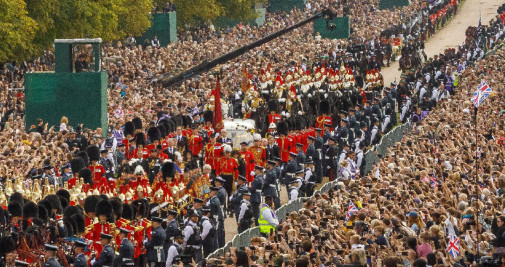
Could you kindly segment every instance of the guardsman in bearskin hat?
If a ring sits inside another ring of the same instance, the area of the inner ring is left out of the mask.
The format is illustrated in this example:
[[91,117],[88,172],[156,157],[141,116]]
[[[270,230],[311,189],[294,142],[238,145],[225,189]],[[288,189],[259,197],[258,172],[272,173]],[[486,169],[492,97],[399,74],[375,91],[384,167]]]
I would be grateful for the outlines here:
[[289,159],[289,154],[291,149],[292,143],[291,139],[287,138],[288,132],[288,126],[286,122],[287,121],[282,121],[278,123],[277,124],[277,134],[278,132],[279,136],[277,139],[277,143],[279,147],[280,151],[280,156],[283,163],[287,163]]
[[140,132],[135,135],[135,141],[136,145],[135,149],[132,150],[130,159],[131,158],[144,159],[147,159],[149,154],[148,151],[145,146],[145,137],[144,133]]
[[315,127],[318,128],[324,128],[324,123],[333,125],[333,120],[331,116],[329,116],[330,112],[330,106],[328,100],[324,99],[320,102],[320,103],[319,107],[321,115],[317,117]]
[[146,260],[145,254],[145,250],[143,245],[143,241],[146,237],[150,239],[151,231],[151,222],[146,219],[147,206],[145,202],[141,200],[134,200],[132,204],[135,214],[135,219],[133,220],[131,225],[134,227],[134,244],[135,248],[134,257],[135,266],[145,266]]
[[215,133],[211,133],[213,134],[210,134],[210,142],[205,145],[204,156],[204,161],[205,163],[210,165],[212,169],[213,170],[214,170],[218,167],[219,163],[220,160],[223,154],[223,145],[219,143],[216,142],[216,138]]
[[105,177],[105,170],[103,166],[99,164],[100,156],[100,149],[96,146],[91,146],[87,148],[87,153],[90,160],[90,166],[88,167],[92,172],[93,185],[92,186],[93,190],[97,189],[100,193],[104,194],[109,192],[109,188],[107,180]]
[[124,132],[125,138],[123,138],[122,143],[123,145],[124,143],[126,154],[126,158],[129,159],[131,158],[131,153],[130,155],[131,149],[131,143],[134,137],[135,131],[135,126],[133,122],[129,121],[125,123],[124,128]]
[[76,157],[70,161],[71,168],[73,175],[73,177],[68,180],[68,189],[70,189],[75,185],[78,180],[79,182],[79,171],[84,168],[86,167],[85,164],[84,159],[80,157]]
[[[116,228],[115,224],[110,222],[114,219],[113,211],[113,207],[109,200],[102,199],[96,204],[95,213],[99,221],[86,227],[85,236],[87,240],[91,240],[90,250],[98,255],[100,255],[102,251],[103,247],[100,241],[102,232],[103,233],[115,236],[116,234]],[[98,256],[98,260],[100,256]]]

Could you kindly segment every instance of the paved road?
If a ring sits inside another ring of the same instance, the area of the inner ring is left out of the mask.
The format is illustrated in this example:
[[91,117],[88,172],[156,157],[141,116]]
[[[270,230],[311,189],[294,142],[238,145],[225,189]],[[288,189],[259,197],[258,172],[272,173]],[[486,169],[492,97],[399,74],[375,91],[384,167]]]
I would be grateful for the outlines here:
[[[482,24],[488,24],[489,20],[497,15],[496,9],[505,2],[505,0],[465,0],[461,7],[459,9],[457,15],[446,24],[444,28],[431,37],[425,44],[425,51],[428,57],[441,53],[447,48],[456,46],[463,43],[465,39],[465,31],[468,26],[478,26],[479,16],[482,16]],[[389,84],[393,81],[399,79],[401,73],[398,69],[398,61],[391,63],[391,67],[383,69],[385,84]],[[228,243],[237,233],[237,226],[235,218],[227,218],[225,222],[226,240]],[[281,193],[281,203],[285,204],[288,200],[285,187],[283,185]]]
[[[433,56],[433,55],[443,53],[446,48],[454,47],[463,43],[465,39],[465,32],[468,26],[477,26],[480,16],[483,25],[487,25],[490,19],[495,17],[497,14],[496,9],[505,2],[504,0],[465,0],[460,7],[456,16],[449,21],[442,30],[439,31],[425,43],[425,52],[429,58]],[[398,69],[399,65],[398,61],[394,61],[389,68],[384,68],[383,73],[385,85],[389,85],[393,81],[398,81],[401,73]]]

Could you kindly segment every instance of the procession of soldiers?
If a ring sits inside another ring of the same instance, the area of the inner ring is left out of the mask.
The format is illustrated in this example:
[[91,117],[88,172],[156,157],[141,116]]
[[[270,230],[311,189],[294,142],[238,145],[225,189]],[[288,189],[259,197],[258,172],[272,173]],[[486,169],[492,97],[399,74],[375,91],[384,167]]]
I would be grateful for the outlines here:
[[[136,117],[115,129],[109,129],[103,143],[90,145],[80,127],[72,128],[66,144],[74,153],[68,164],[52,167],[50,158],[41,169],[31,170],[26,179],[7,179],[4,192],[0,196],[4,224],[1,255],[4,262],[11,262],[51,266],[122,266],[169,266],[178,262],[199,263],[212,252],[225,245],[225,218],[234,216],[239,234],[255,225],[268,231],[264,210],[275,210],[281,206],[281,191],[286,190],[289,203],[299,197],[311,196],[324,177],[330,179],[353,179],[363,170],[366,148],[377,143],[397,122],[396,111],[410,110],[410,96],[400,93],[406,82],[383,88],[380,71],[367,71],[364,80],[352,67],[322,62],[316,65],[313,76],[301,67],[271,75],[269,70],[263,71],[258,84],[249,79],[244,85],[244,106],[250,96],[261,99],[260,109],[268,109],[263,113],[248,113],[257,122],[251,143],[243,141],[234,147],[232,139],[227,136],[227,130],[213,123],[213,110],[200,111],[204,120],[195,120],[194,111],[186,110],[177,115],[166,111],[169,106],[158,105],[157,120],[148,122]],[[363,91],[363,82],[368,89]]]

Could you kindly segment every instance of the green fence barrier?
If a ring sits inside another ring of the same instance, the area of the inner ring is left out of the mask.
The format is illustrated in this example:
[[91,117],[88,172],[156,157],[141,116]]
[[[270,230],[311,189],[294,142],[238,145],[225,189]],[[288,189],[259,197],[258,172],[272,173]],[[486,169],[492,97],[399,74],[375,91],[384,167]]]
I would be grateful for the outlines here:
[[27,130],[32,125],[36,124],[36,119],[41,118],[50,125],[59,126],[60,122],[62,116],[68,116],[70,125],[82,124],[90,129],[103,128],[105,135],[107,127],[107,76],[106,72],[89,72],[69,73],[25,73],[25,102],[26,112],[25,119]]
[[344,39],[349,37],[350,33],[350,22],[348,17],[338,17],[328,21],[324,18],[320,18],[314,21],[313,28],[314,30],[312,35],[316,36],[318,32],[322,38],[335,39]]
[[276,11],[283,12],[288,12],[292,10],[295,7],[300,10],[303,10],[305,6],[306,2],[306,0],[270,0],[269,3],[268,12],[278,12]]
[[409,0],[381,0],[379,4],[379,9],[383,10],[384,9],[392,9],[395,7],[399,7],[408,6],[409,4]]
[[161,46],[166,46],[173,42],[177,42],[177,23],[176,12],[170,12],[168,13],[156,14],[152,16],[151,23],[151,27],[146,30],[140,37],[137,37],[137,44],[143,44],[147,40],[152,40],[156,35],[160,43]]

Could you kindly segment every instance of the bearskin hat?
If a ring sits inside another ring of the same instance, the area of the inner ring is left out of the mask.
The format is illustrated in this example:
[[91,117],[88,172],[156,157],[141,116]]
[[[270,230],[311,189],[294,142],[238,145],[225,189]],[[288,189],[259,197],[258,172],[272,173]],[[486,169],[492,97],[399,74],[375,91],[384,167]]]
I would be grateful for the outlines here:
[[23,215],[25,218],[38,217],[39,215],[39,210],[38,205],[33,202],[28,202],[24,205],[23,210]]
[[67,190],[63,189],[61,189],[56,192],[57,195],[66,199],[67,199],[68,202],[70,199],[70,194]]
[[100,197],[95,195],[87,196],[84,202],[84,211],[87,213],[91,212],[95,212],[96,210],[97,203],[100,201]]
[[142,120],[140,118],[136,117],[132,120],[132,122],[134,125],[135,130],[141,130],[143,129],[142,124]]
[[99,161],[100,157],[100,148],[98,146],[94,145],[87,148],[87,153],[90,160],[91,161]]
[[141,145],[144,146],[145,146],[145,137],[144,133],[140,132],[135,135],[135,142],[137,146],[137,147]]
[[277,101],[272,99],[268,101],[268,111],[271,112],[273,111],[276,112],[278,111],[278,103]]
[[109,197],[105,194],[100,194],[99,196],[101,200],[109,200]]
[[330,105],[328,101],[329,100],[324,99],[320,102],[319,107],[321,115],[322,114],[330,114]]
[[133,122],[129,121],[125,123],[124,128],[124,135],[126,136],[130,135],[133,136],[135,132],[135,126]]
[[[51,204],[48,199],[44,199],[38,202],[39,206],[39,217],[44,220],[43,216],[44,214],[46,218],[45,221],[47,221],[47,219],[52,217],[53,213]],[[40,208],[43,207],[43,209]]]
[[88,168],[87,167],[82,169],[79,172],[79,177],[82,178],[83,178],[83,182],[87,184],[93,185],[92,175],[92,171]]
[[144,216],[145,212],[147,208],[146,206],[145,208],[144,202],[140,200],[136,200],[132,202],[132,206],[134,211],[134,216],[135,218],[138,214],[140,216]]
[[97,217],[101,215],[103,215],[107,217],[108,219],[109,220],[113,218],[113,207],[109,200],[106,200],[102,199],[97,203],[95,212]]
[[164,138],[168,135],[167,132],[166,127],[165,129],[165,125],[166,124],[162,123],[157,126],[157,127],[161,135],[161,138],[160,139]]
[[20,203],[18,202],[12,202],[8,204],[8,211],[11,215],[13,217],[22,217],[23,215],[23,209]]
[[213,111],[209,110],[205,111],[203,115],[205,123],[206,122],[213,122]]
[[175,178],[175,173],[176,171],[175,166],[173,162],[165,162],[162,166],[162,170],[161,168],[162,173],[162,177],[166,180],[167,177]]
[[74,236],[74,226],[72,220],[69,218],[64,218],[63,220],[65,236],[68,237]]
[[1,207],[0,208],[0,225],[6,225],[8,220],[8,212],[6,211]]
[[68,207],[64,209],[63,214],[63,218],[70,218],[72,215],[77,214],[83,214],[83,211],[81,207],[77,205],[73,205],[75,206],[68,206]]
[[72,220],[74,220],[76,224],[77,228],[74,230],[78,233],[82,233],[85,232],[85,218],[83,214],[75,214],[71,215]]
[[18,192],[14,192],[9,198],[9,203],[18,202],[22,207],[24,204],[24,199],[22,194]]
[[302,123],[302,118],[298,117],[297,116],[294,120],[295,128],[294,126],[295,130],[302,130],[303,125],[302,127],[302,125],[303,121]]
[[67,205],[70,204],[70,200],[69,200],[62,196],[58,196],[59,200],[60,198],[61,208],[64,209],[69,206]]
[[294,126],[293,117],[291,117],[285,120],[288,126],[288,131],[290,131],[294,130]]
[[12,236],[11,235],[8,235],[0,237],[0,254],[3,255],[4,255],[13,251],[16,249],[16,244]]
[[74,174],[79,173],[79,172],[82,168],[86,167],[84,159],[80,157],[75,157],[70,161],[71,167],[71,169]]
[[150,200],[149,198],[144,198],[140,200],[142,201],[145,208],[144,211],[143,217],[148,217],[149,210]]
[[117,197],[112,197],[110,200],[111,206],[112,204],[114,214],[119,218],[121,217],[123,207],[122,206],[122,201]]
[[78,153],[77,156],[82,158],[84,161],[85,167],[89,166],[89,157],[86,151],[82,151]]
[[133,209],[132,205],[125,203],[124,205],[123,203],[121,217],[126,219],[129,220],[133,220],[134,218],[134,207]]
[[57,195],[53,194],[49,195],[48,195],[44,198],[46,199],[50,202],[52,209],[56,209],[57,211],[57,213],[61,213],[63,211],[63,207],[62,207],[60,199]]
[[288,131],[289,127],[286,121],[281,121],[277,123],[277,132],[279,135],[283,134],[287,136],[288,135]]
[[159,141],[161,138],[161,134],[160,130],[156,127],[150,127],[147,132],[148,137],[150,141],[150,142]]

